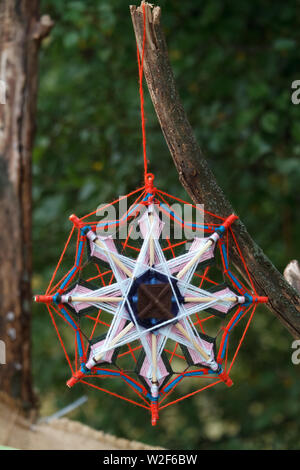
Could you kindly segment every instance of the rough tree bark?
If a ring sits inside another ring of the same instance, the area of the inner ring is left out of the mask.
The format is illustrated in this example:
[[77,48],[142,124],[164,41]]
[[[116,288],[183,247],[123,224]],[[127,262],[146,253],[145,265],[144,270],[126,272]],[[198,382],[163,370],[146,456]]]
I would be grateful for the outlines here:
[[0,339],[6,343],[6,365],[0,365],[0,385],[1,389],[21,402],[24,408],[31,408],[34,404],[34,394],[32,389],[30,356],[31,290],[31,174],[31,152],[33,143],[37,88],[37,63],[39,46],[42,38],[47,35],[53,24],[48,16],[39,17],[39,0],[0,0],[0,78],[6,89],[6,102],[0,104],[0,276]]
[[[224,195],[209,167],[195,138],[180,100],[176,87],[174,77],[169,60],[166,42],[160,22],[161,14],[161,9],[145,2],[146,18],[146,42],[144,60],[144,73],[152,101],[163,133],[178,172],[180,181],[194,202],[204,204],[206,210],[213,212],[225,217],[235,211]],[[249,235],[244,224],[240,220],[234,224],[234,231],[259,295],[268,296],[269,300],[267,306],[279,319],[294,337],[300,337],[300,298],[298,294],[279,272]],[[130,10],[137,43],[140,51],[143,37],[143,7],[130,6]],[[231,256],[238,269],[239,259],[235,250],[231,248]]]

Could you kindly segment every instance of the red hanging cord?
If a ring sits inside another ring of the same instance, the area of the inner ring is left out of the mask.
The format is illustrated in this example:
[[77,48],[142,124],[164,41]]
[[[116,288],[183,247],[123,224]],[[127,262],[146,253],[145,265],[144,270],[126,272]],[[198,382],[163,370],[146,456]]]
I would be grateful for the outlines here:
[[140,102],[141,118],[142,132],[143,148],[144,170],[144,174],[145,184],[147,184],[148,166],[146,150],[146,142],[145,119],[144,105],[143,82],[143,77],[144,55],[145,51],[146,33],[146,15],[145,6],[143,2],[142,6],[143,12],[143,40],[141,58],[140,57],[138,45],[137,46],[137,57],[139,72],[139,86]]

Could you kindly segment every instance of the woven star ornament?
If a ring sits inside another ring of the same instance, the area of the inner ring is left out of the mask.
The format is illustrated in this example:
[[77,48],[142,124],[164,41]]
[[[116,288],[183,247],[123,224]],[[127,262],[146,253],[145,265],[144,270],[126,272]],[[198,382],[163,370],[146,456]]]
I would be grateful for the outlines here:
[[[205,223],[205,212],[202,207],[185,203],[204,219],[203,224],[185,220],[172,207],[185,202],[153,187],[153,175],[148,173],[145,186],[97,211],[80,218],[74,215],[70,217],[73,227],[45,295],[35,297],[36,301],[45,303],[63,348],[70,371],[68,386],[72,387],[78,382],[111,394],[150,411],[152,424],[156,424],[160,410],[219,383],[231,386],[230,372],[258,302],[266,302],[267,298],[258,296],[231,227],[237,217],[232,215],[225,219],[209,213],[210,223]],[[238,276],[230,262],[228,247],[234,243],[245,271]],[[119,210],[113,211],[115,218],[100,217],[125,200],[129,202],[127,211],[119,216]],[[74,350],[64,338],[71,331],[75,334]],[[114,392],[113,381],[123,381],[122,394]],[[187,229],[189,238],[178,239],[178,229]],[[230,335],[237,326],[240,332],[231,346]],[[67,268],[72,252],[74,256],[74,264]],[[182,383],[189,380],[188,394]],[[241,282],[241,274],[247,282]]]

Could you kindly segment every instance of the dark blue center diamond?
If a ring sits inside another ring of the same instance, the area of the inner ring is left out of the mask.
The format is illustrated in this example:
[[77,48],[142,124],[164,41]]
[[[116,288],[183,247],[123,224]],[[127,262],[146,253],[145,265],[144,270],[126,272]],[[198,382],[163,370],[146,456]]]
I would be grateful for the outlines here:
[[166,276],[150,269],[142,275],[134,280],[128,295],[128,299],[131,309],[128,308],[130,316],[134,315],[133,321],[136,321],[138,324],[147,329],[155,326],[159,327],[162,323],[177,318],[179,308],[178,304],[183,303],[183,298],[177,285],[177,280]]

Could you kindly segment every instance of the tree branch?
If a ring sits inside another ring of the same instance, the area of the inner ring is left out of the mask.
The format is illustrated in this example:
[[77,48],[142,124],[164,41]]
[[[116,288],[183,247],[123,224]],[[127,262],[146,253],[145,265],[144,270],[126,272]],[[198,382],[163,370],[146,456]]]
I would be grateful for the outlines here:
[[[233,208],[223,193],[210,169],[194,136],[193,132],[182,105],[176,87],[174,77],[169,60],[166,42],[160,22],[161,14],[161,9],[145,2],[146,18],[146,42],[144,60],[144,73],[150,94],[161,128],[178,172],[181,183],[194,202],[204,204],[206,210],[226,217],[233,212]],[[300,337],[300,298],[298,294],[279,272],[250,236],[243,223],[239,220],[234,225],[234,233],[240,246],[248,268],[258,294],[270,297],[267,306],[289,331],[295,337]],[[130,6],[130,10],[137,43],[140,51],[143,37],[143,7]],[[230,247],[230,255],[238,269],[241,262],[237,252],[234,247]]]
[[35,25],[33,29],[32,38],[35,40],[40,41],[47,37],[50,33],[52,29],[54,26],[54,22],[49,15],[42,15],[40,19],[35,23]]
[[288,283],[299,293],[300,293],[300,265],[298,261],[297,260],[293,260],[289,262],[284,271],[284,276]]

